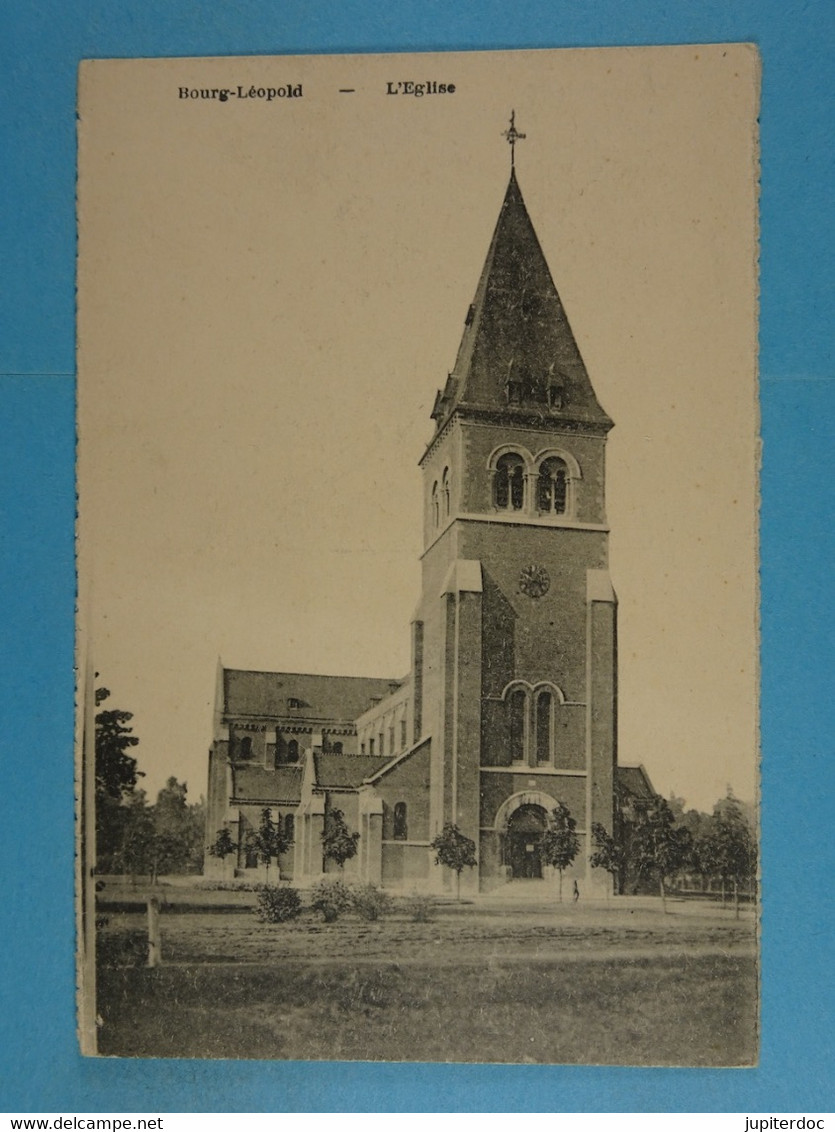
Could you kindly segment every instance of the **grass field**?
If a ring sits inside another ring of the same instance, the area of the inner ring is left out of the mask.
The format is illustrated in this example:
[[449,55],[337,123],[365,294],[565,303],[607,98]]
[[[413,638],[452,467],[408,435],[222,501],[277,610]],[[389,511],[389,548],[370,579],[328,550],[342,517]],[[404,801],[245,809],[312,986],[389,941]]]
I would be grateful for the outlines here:
[[413,923],[402,906],[384,920],[368,923],[350,916],[328,925],[309,914],[291,924],[260,924],[252,914],[253,893],[178,893],[161,918],[164,965],[153,970],[142,967],[144,918],[139,912],[109,913],[101,938],[97,1006],[101,1021],[98,1050],[105,1055],[150,1056],[686,1065],[750,1065],[756,1061],[757,981],[754,921],[708,905],[672,904],[669,916],[651,899],[583,905],[443,905],[429,923]]

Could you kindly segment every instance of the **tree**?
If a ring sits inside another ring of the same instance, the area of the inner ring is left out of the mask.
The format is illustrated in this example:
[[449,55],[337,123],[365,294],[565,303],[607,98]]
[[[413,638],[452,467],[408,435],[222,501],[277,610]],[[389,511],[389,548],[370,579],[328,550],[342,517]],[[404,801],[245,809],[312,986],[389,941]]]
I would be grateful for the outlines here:
[[623,845],[615,840],[601,823],[595,821],[592,825],[592,836],[594,851],[590,858],[590,865],[594,868],[602,868],[612,876],[614,891],[618,892],[622,891],[625,857]]
[[266,807],[261,811],[261,818],[259,827],[257,831],[250,831],[246,838],[245,844],[248,851],[255,852],[258,858],[266,867],[266,882],[269,883],[269,870],[272,858],[276,858],[287,850],[289,843],[283,833],[279,822],[273,821],[270,808]]
[[742,806],[729,787],[726,797],[717,803],[700,847],[706,870],[722,879],[724,901],[725,886],[729,883],[733,886],[735,915],[739,919],[739,884],[752,882],[756,874],[757,852],[755,837],[743,811]]
[[443,828],[442,832],[435,837],[430,844],[431,848],[435,850],[435,863],[449,868],[456,873],[456,900],[460,903],[460,877],[464,868],[473,867],[477,864],[476,849],[475,842],[460,831],[457,826],[451,823],[446,823]]
[[676,821],[676,826],[687,830],[690,837],[690,855],[685,867],[690,871],[699,873],[703,889],[705,885],[705,879],[701,865],[701,859],[699,847],[709,820],[708,815],[698,810],[691,808],[683,813]]
[[543,834],[539,844],[540,855],[543,861],[557,869],[559,878],[559,901],[562,902],[562,891],[563,871],[571,865],[579,852],[580,844],[576,831],[576,822],[565,804],[560,801],[550,815],[548,827]]
[[154,829],[152,811],[147,807],[146,795],[143,790],[134,790],[121,807],[122,819],[119,844],[112,856],[111,865],[114,872],[130,874],[135,884],[137,875],[152,873],[152,865]]
[[202,864],[202,852],[203,808],[201,802],[191,806],[187,802],[187,784],[178,782],[172,775],[158,794],[156,803],[153,809],[153,819],[155,840],[154,853],[156,872],[176,873],[199,871]]
[[636,809],[640,804],[640,799],[616,779],[613,794],[613,823],[611,839],[614,844],[614,848],[620,858],[620,870],[615,875],[616,891],[621,894],[636,886],[639,880],[634,863],[634,855],[632,851],[632,835],[636,818]]
[[[202,865],[203,803],[187,804],[187,785],[170,776],[153,806],[148,806],[145,792],[137,789],[138,781],[143,775],[130,751],[140,743],[129,725],[133,713],[117,709],[98,711],[95,717],[95,787],[97,871],[127,872],[134,876],[146,873],[154,883],[161,872],[199,871]],[[97,707],[111,696],[108,688],[100,687],[94,692]]]
[[197,852],[202,858],[202,826],[198,826],[202,805],[189,806],[186,801],[187,786],[171,776],[163,789],[159,791],[155,806],[148,806],[145,791],[134,789],[118,808],[120,816],[119,839],[109,863],[114,872],[126,872],[133,876],[146,875],[154,885],[161,874],[190,871],[195,865]]
[[187,786],[172,776],[168,778],[165,787],[158,792],[156,804],[153,810],[154,833],[156,841],[154,857],[156,867],[154,872],[184,872],[190,853],[190,833],[187,802],[186,804]]
[[205,848],[204,843],[206,820],[206,811],[205,800],[202,795],[197,802],[188,804],[185,825],[188,848],[188,855],[186,865],[187,872],[202,874]]
[[711,836],[713,825],[713,815],[700,814],[700,822],[691,824],[692,842],[692,856],[693,868],[700,875],[703,891],[709,891],[711,880],[717,875],[713,860],[713,851],[711,843]]
[[343,811],[336,809],[326,811],[323,831],[321,835],[324,861],[333,860],[342,871],[346,861],[353,858],[358,851],[359,833],[350,831],[345,819]]
[[153,827],[147,850],[147,872],[152,885],[156,885],[160,875],[180,872],[184,872],[184,846],[180,837],[171,833],[161,833]]
[[668,801],[668,805],[673,815],[674,821],[677,825],[682,823],[685,815],[686,798],[677,796],[671,791]]
[[179,783],[175,776],[170,776],[167,780],[165,786],[158,793],[155,807],[159,826],[161,828],[166,825],[173,828],[179,829],[184,822],[184,818],[187,810],[187,783]]
[[[132,713],[120,710],[102,710],[95,715],[95,812],[97,867],[100,873],[112,869],[126,833],[125,827],[129,817],[125,807],[131,800],[141,773],[137,768],[137,760],[127,752],[139,743],[139,738],[132,734],[132,727],[125,726],[132,718]],[[96,707],[110,697],[109,689],[102,687],[95,691]]]
[[639,877],[653,876],[658,880],[663,910],[667,913],[665,881],[686,863],[691,854],[692,838],[687,828],[676,826],[673,812],[665,799],[658,794],[646,799],[637,807],[631,837],[631,851]]
[[237,851],[238,843],[234,841],[228,828],[224,827],[216,832],[215,839],[207,848],[208,853],[212,856],[223,860]]
[[[95,719],[95,777],[97,798],[107,797],[119,802],[134,789],[141,774],[137,769],[137,760],[128,754],[128,749],[139,744],[139,739],[132,734],[132,728],[123,726],[133,718],[132,713],[114,709],[97,712]],[[95,693],[96,707],[111,695],[107,688],[98,688]]]

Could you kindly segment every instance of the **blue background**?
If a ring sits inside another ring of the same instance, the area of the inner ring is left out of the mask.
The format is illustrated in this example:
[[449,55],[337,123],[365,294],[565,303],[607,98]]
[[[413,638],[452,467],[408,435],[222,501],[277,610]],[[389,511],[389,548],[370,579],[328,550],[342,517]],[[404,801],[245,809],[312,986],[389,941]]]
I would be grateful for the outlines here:
[[[0,409],[3,535],[0,551],[3,818],[0,822],[4,883],[0,1028],[2,1107],[8,1111],[422,1111],[775,1111],[832,1109],[832,901],[833,860],[830,814],[833,780],[832,472],[834,400],[831,376],[833,221],[832,63],[835,4],[760,0],[531,0],[450,5],[433,0],[328,3],[324,0],[240,0],[235,4],[186,0],[44,0],[0,11],[2,185],[0,189]],[[74,427],[75,91],[77,62],[87,56],[190,55],[583,46],[714,41],[754,41],[763,57],[761,267],[763,755],[764,909],[762,1057],[758,1070],[651,1070],[575,1067],[457,1066],[86,1060],[79,1056],[75,1040],[72,811]]]

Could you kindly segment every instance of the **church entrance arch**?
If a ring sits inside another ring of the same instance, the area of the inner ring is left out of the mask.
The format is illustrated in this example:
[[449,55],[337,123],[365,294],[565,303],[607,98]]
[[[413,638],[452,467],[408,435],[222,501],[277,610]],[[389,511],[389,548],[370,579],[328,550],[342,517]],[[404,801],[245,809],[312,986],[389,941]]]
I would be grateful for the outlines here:
[[501,804],[496,815],[495,828],[500,837],[502,848],[502,861],[507,870],[508,879],[541,879],[543,875],[543,864],[539,848],[541,838],[547,827],[549,813],[558,806],[557,800],[542,791],[532,790],[513,794]]
[[542,863],[540,851],[540,842],[547,825],[547,813],[540,805],[525,804],[514,811],[508,821],[506,840],[506,862],[509,867],[511,879],[542,879]]

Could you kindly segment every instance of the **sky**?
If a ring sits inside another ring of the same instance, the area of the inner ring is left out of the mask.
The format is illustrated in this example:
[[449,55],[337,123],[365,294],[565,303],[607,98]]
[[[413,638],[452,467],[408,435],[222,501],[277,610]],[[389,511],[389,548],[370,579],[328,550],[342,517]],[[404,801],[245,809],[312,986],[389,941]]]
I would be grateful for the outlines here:
[[[192,801],[205,790],[217,661],[239,668],[400,677],[409,670],[409,622],[419,594],[422,508],[418,460],[432,432],[431,403],[451,368],[508,180],[509,150],[501,134],[516,109],[518,181],[599,399],[615,423],[607,448],[610,569],[619,600],[619,747],[621,763],[644,763],[657,790],[708,810],[730,785],[747,801],[756,796],[757,685],[756,131],[758,62],[751,48],[725,46],[328,58],[98,61],[81,65],[79,136],[79,628],[114,705],[133,712],[143,784],[153,796],[170,773],[187,782]],[[180,90],[298,88],[300,96],[191,99]],[[388,94],[407,81],[454,84],[454,94]]]

